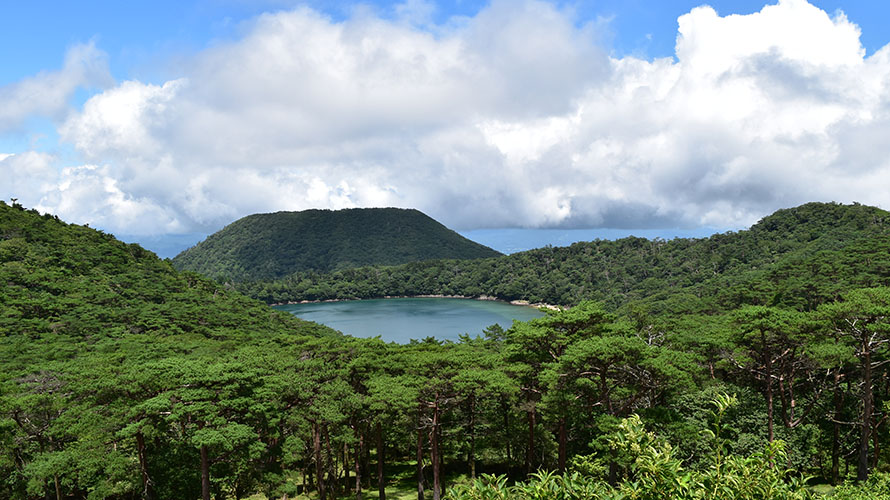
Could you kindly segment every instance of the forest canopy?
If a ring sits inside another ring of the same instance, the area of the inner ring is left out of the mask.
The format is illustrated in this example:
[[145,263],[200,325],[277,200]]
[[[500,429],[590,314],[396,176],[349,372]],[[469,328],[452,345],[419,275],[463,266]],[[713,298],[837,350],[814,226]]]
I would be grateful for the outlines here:
[[246,294],[269,303],[296,301],[442,294],[472,297],[486,296],[502,299],[570,306],[585,300],[598,300],[615,309],[643,308],[655,314],[715,313],[748,304],[771,305],[809,310],[839,298],[842,292],[851,288],[890,285],[890,212],[859,204],[811,203],[780,211],[764,218],[749,229],[698,239],[649,240],[633,237],[613,241],[603,240],[576,243],[567,247],[547,247],[504,256],[470,260],[437,260],[393,266],[374,266],[323,273],[311,271],[294,273],[282,279],[239,282],[234,285]]
[[332,271],[370,265],[393,265],[433,259],[470,259],[499,256],[499,252],[467,239],[417,210],[392,208],[367,208],[336,210],[311,210],[252,215],[239,219],[172,259],[176,269],[195,271],[214,278],[238,281],[279,278],[298,271]]
[[[570,300],[552,301],[574,306],[504,330],[495,326],[451,344],[422,336],[407,346],[352,338],[279,312],[195,273],[181,272],[137,245],[123,244],[108,234],[0,202],[0,498],[290,498],[393,497],[413,488],[420,498],[737,498],[809,498],[831,491],[836,499],[890,498],[887,417],[890,401],[890,290],[887,286],[887,213],[871,207],[815,204],[777,213],[747,231],[698,240],[596,242],[477,261],[442,261],[360,271],[440,272],[466,265],[499,283],[504,265],[542,281],[564,275]],[[554,283],[510,281],[518,296],[559,288]]]

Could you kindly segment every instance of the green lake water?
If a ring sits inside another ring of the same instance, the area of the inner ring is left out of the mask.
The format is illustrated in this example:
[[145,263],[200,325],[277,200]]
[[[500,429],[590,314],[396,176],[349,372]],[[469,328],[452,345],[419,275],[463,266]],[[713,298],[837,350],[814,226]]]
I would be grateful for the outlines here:
[[447,298],[393,298],[382,299],[282,305],[274,308],[289,312],[300,318],[320,323],[355,337],[373,337],[379,335],[386,342],[408,343],[412,339],[421,339],[431,336],[441,340],[458,341],[460,334],[481,335],[485,328],[494,324],[509,328],[514,320],[527,321],[545,314],[532,307],[514,305],[502,302]]

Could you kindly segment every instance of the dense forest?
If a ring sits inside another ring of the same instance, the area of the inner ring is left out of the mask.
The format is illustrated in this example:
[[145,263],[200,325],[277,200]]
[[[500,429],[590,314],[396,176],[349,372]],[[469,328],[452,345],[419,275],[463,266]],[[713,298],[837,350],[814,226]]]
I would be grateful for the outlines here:
[[841,290],[890,284],[890,213],[870,206],[812,203],[775,212],[747,230],[720,234],[701,239],[650,240],[633,237],[612,241],[579,242],[567,247],[549,247],[493,258],[460,261],[444,260],[411,263],[399,266],[376,266],[342,270],[334,273],[298,272],[279,280],[238,282],[233,285],[246,294],[272,304],[293,301],[428,295],[488,296],[503,299],[571,306],[583,300],[599,300],[613,308],[643,305],[653,312],[688,313],[713,313],[747,304],[772,305],[810,310],[824,302],[837,299]]
[[[275,311],[197,274],[179,271],[138,246],[121,243],[109,235],[13,205],[0,204],[0,498],[222,499],[227,498],[395,498],[413,489],[413,498],[517,499],[723,499],[812,498],[827,494],[838,500],[890,498],[888,411],[890,407],[890,289],[887,285],[887,213],[870,207],[813,204],[772,215],[748,231],[701,240],[596,242],[464,263],[453,261],[376,269],[382,273],[466,266],[528,265],[542,289],[560,290],[559,272],[569,284],[567,301],[572,307],[504,330],[496,326],[453,343],[421,338],[407,345],[351,338]],[[516,296],[538,293],[531,285]]]
[[297,271],[312,271],[325,272],[369,265],[393,265],[433,259],[473,259],[498,256],[498,252],[463,237],[417,210],[390,208],[367,208],[336,210],[312,210],[251,215],[240,219],[175,257],[172,264],[178,269],[194,271],[214,278],[239,281],[280,278]]

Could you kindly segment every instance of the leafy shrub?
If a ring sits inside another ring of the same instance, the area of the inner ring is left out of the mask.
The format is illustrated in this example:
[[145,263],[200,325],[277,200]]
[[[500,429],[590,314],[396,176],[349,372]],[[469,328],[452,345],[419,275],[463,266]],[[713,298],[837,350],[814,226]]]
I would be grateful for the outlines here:
[[[784,444],[781,440],[770,443],[762,451],[745,457],[725,453],[726,448],[724,414],[739,402],[734,396],[718,395],[712,402],[711,428],[702,435],[713,447],[712,465],[701,470],[686,470],[679,459],[674,457],[671,444],[645,428],[639,416],[633,415],[621,421],[616,432],[607,438],[614,459],[625,479],[613,488],[597,477],[585,476],[576,472],[569,475],[559,475],[552,472],[537,472],[527,481],[508,486],[505,476],[485,476],[468,484],[456,485],[445,497],[454,500],[486,500],[493,499],[544,500],[582,499],[599,500],[659,500],[667,498],[679,500],[801,500],[816,498],[805,487],[803,479],[788,474]],[[890,478],[881,474],[882,480],[877,480],[864,489],[869,492],[890,491]],[[579,470],[588,467],[596,471],[597,459],[590,458],[580,462]],[[842,498],[852,500],[883,497],[847,496]],[[858,490],[850,489],[855,495]]]
[[830,496],[831,500],[890,500],[890,473],[882,472],[877,472],[872,474],[864,484],[847,483],[837,487],[832,495]]

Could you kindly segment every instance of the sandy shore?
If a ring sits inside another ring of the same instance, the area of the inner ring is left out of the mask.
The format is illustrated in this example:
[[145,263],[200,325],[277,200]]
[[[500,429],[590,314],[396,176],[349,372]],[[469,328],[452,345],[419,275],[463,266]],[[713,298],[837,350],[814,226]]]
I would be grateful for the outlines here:
[[[379,297],[384,299],[405,298],[435,298],[458,299],[466,299],[504,302],[519,306],[532,307],[537,309],[560,310],[567,309],[564,307],[550,304],[540,303],[531,303],[525,300],[518,300],[508,301],[485,295],[474,297],[458,295],[426,294],[424,295],[402,296],[387,296]],[[271,306],[276,306],[298,304],[337,302],[356,300],[375,300],[373,299],[326,299],[324,300],[311,300],[291,301],[280,303],[276,303],[268,304]]]

